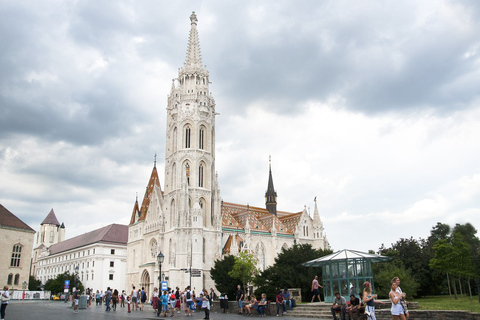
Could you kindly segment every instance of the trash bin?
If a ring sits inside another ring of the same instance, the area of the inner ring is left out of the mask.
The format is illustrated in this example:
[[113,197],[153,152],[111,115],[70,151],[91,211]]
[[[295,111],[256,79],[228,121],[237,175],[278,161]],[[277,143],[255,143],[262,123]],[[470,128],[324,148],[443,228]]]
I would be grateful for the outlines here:
[[225,296],[220,296],[219,300],[220,302],[220,308],[223,309],[223,313],[225,313],[226,309],[228,309],[228,299],[225,294]]
[[81,295],[79,301],[78,308],[81,309],[86,309],[87,307],[87,295]]

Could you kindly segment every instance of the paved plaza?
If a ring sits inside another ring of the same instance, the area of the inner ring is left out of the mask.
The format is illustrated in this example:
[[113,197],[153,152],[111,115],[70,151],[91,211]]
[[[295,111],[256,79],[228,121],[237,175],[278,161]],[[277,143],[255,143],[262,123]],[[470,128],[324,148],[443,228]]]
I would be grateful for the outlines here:
[[[195,312],[192,317],[187,317],[183,314],[175,313],[175,317],[156,317],[151,306],[145,306],[145,311],[133,311],[129,314],[126,308],[117,307],[117,311],[105,312],[105,306],[97,306],[93,305],[86,309],[79,309],[78,313],[74,314],[72,309],[69,307],[70,303],[65,303],[62,301],[52,301],[47,300],[43,301],[10,301],[6,311],[6,315],[5,320],[27,320],[31,319],[38,320],[84,320],[125,319],[177,319],[200,320],[204,318],[204,312]],[[210,319],[215,320],[221,319],[232,320],[240,320],[248,318],[240,315],[229,313],[219,313],[211,312]],[[312,320],[308,318],[297,318],[285,317],[285,319]]]

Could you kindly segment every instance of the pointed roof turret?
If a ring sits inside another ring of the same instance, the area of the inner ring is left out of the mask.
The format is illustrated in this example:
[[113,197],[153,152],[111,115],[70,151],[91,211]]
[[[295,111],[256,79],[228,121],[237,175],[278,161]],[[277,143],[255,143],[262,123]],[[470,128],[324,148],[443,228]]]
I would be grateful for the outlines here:
[[277,202],[276,197],[277,199],[277,194],[274,188],[271,167],[271,155],[269,158],[269,178],[268,183],[267,190],[265,194],[266,202],[266,207],[268,211],[272,214],[277,215],[277,209],[276,211]]
[[193,11],[190,17],[191,23],[191,28],[189,36],[189,40],[186,59],[185,63],[185,67],[192,67],[190,66],[202,67],[202,62],[201,58],[199,38],[197,28],[196,30],[198,20],[196,15],[194,11]]
[[58,227],[60,227],[60,224],[54,212],[53,207],[47,216],[43,221],[41,224],[42,225],[47,224],[54,225]]
[[314,214],[313,218],[314,226],[320,228],[322,227],[322,223],[320,217],[317,205],[317,201],[315,196],[314,200],[315,206],[314,210]]

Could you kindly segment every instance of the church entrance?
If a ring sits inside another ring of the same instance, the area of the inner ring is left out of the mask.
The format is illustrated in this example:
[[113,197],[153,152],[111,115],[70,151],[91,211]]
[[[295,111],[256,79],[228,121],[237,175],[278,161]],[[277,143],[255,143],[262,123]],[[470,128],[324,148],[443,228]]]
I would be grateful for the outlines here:
[[144,287],[146,292],[147,300],[149,300],[149,298],[152,292],[153,292],[153,288],[150,288],[151,283],[150,282],[150,276],[148,271],[146,270],[144,270],[142,274],[140,283],[140,287]]

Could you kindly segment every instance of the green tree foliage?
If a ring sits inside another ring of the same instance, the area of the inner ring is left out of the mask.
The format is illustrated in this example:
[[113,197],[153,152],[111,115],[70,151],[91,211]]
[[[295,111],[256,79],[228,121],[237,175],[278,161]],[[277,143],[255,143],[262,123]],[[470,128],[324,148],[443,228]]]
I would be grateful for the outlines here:
[[83,285],[76,275],[72,274],[62,273],[64,274],[59,274],[55,279],[51,279],[47,280],[44,286],[44,290],[49,291],[51,291],[52,294],[56,294],[60,293],[64,291],[64,286],[65,280],[70,280],[70,286],[69,290],[71,291],[73,287],[75,287],[79,288],[80,292],[84,292],[84,287]]
[[274,265],[268,268],[257,277],[254,282],[257,287],[256,294],[265,293],[270,300],[273,300],[277,291],[283,288],[301,288],[302,292],[302,299],[305,301],[310,301],[312,297],[311,286],[312,281],[315,275],[319,275],[319,283],[322,284],[321,269],[319,268],[305,267],[300,264],[332,253],[332,250],[327,250],[313,249],[310,244],[300,244],[288,249],[282,248],[281,252],[275,259]]
[[232,270],[227,274],[231,277],[236,279],[240,279],[244,286],[251,284],[258,273],[257,264],[257,259],[253,254],[246,251],[242,251],[235,256],[235,261]]
[[36,280],[35,277],[30,275],[29,277],[29,281],[28,290],[32,291],[36,291],[40,290],[41,282],[40,280]]
[[216,260],[213,267],[210,272],[211,276],[215,283],[217,289],[222,293],[226,293],[230,300],[235,297],[237,284],[240,284],[243,288],[243,283],[241,279],[230,276],[229,273],[233,268],[235,263],[235,257],[231,255],[227,255],[221,260]]
[[389,293],[391,289],[391,280],[395,277],[400,277],[402,291],[406,293],[408,298],[410,299],[417,296],[417,293],[419,285],[415,278],[402,262],[397,260],[398,261],[387,262],[378,264],[379,268],[375,274],[374,280],[374,284],[375,290],[379,297],[380,298],[387,299]]

